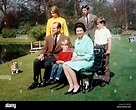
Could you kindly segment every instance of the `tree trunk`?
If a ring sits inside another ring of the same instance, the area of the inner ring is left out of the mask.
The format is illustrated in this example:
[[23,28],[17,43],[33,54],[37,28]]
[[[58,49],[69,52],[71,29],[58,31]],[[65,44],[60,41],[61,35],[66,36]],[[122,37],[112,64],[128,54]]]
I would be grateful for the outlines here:
[[75,18],[78,19],[78,15],[77,8],[77,0],[74,0],[74,6]]

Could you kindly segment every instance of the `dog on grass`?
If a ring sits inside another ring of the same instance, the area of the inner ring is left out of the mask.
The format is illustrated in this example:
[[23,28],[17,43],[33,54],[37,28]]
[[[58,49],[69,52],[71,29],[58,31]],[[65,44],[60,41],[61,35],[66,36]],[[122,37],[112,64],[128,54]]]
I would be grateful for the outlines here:
[[18,62],[16,61],[12,61],[14,62],[11,62],[10,69],[11,67],[11,74],[18,73]]

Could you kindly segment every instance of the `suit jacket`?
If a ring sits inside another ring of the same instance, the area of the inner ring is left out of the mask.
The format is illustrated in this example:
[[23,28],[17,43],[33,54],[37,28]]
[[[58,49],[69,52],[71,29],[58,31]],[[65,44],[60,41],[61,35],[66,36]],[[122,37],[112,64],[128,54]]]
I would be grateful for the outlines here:
[[89,17],[88,21],[88,25],[86,22],[86,20],[84,16],[83,15],[80,19],[79,17],[79,22],[85,23],[84,24],[86,28],[87,29],[86,34],[88,34],[90,38],[94,41],[94,35],[96,27],[95,23],[97,19],[97,16],[90,13],[89,13],[88,17],[89,15],[88,19]]
[[54,41],[54,37],[51,33],[51,35],[48,35],[45,40],[45,44],[41,52],[41,54],[48,55],[46,56],[54,55],[54,56],[57,60],[59,52],[63,50],[62,49],[60,45],[60,44],[63,39],[67,39],[68,40],[68,44],[69,48],[72,48],[73,47],[69,37],[62,34],[60,34],[60,36],[56,46],[54,50],[53,49]]
[[89,17],[88,24],[86,24],[86,21],[84,16],[83,16],[80,18],[79,19],[80,22],[84,23],[85,26],[87,30],[90,30],[94,28],[95,27],[95,23],[97,19],[97,16],[90,13],[89,13],[88,17],[89,15],[88,19]]

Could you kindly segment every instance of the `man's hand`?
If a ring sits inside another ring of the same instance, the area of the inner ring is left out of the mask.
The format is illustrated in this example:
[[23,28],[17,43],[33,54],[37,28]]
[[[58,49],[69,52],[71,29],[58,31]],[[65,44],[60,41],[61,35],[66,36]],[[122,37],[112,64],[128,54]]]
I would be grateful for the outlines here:
[[37,58],[42,61],[43,59],[44,61],[44,54],[40,54]]

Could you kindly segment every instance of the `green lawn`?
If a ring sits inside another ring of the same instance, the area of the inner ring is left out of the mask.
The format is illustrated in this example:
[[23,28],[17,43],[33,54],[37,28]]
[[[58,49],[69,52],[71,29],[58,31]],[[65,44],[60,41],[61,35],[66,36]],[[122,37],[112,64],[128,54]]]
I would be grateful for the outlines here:
[[[85,94],[84,95],[81,91],[80,93],[73,96],[69,95],[64,95],[68,88],[68,85],[63,88],[58,90],[53,89],[49,89],[52,87],[56,85],[57,84],[50,85],[43,88],[37,88],[33,90],[27,90],[27,88],[32,82],[33,76],[32,69],[33,71],[32,65],[35,58],[39,53],[30,54],[16,59],[13,59],[19,62],[19,70],[23,71],[22,73],[18,74],[11,74],[10,69],[10,62],[6,62],[5,64],[0,65],[0,101],[136,101],[136,43],[129,43],[127,37],[128,36],[115,36],[117,37],[113,37],[113,42],[112,51],[110,59],[110,63],[111,71],[114,75],[111,80],[110,84],[103,87],[97,86],[90,92]],[[76,37],[71,37],[72,41],[73,42],[75,38]],[[11,80],[7,79],[11,77]],[[42,74],[43,76],[43,71]]]

